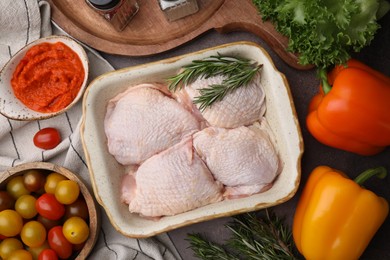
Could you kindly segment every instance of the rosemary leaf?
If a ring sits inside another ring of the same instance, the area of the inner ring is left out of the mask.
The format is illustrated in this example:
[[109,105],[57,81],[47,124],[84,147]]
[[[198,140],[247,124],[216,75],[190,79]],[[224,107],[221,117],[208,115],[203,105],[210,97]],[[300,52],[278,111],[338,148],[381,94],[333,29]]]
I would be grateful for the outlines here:
[[190,234],[192,235],[188,235],[188,239],[190,242],[190,247],[194,252],[196,257],[206,260],[212,259],[212,260],[216,259],[225,260],[235,260],[238,258],[232,254],[227,252],[224,248],[214,243],[210,242],[206,240],[199,234]]
[[[233,221],[225,226],[233,233],[226,245],[217,245],[206,240],[199,235],[190,235],[191,247],[198,257],[202,259],[229,259],[264,260],[273,260],[278,259],[292,260],[301,259],[295,248],[290,229],[284,223],[284,219],[280,219],[276,215],[268,213],[268,210],[264,210],[260,218],[253,213],[247,213],[233,217]],[[239,258],[234,255],[241,255]],[[225,258],[227,257],[234,257],[232,258]],[[223,249],[228,248],[228,250]]]
[[207,78],[213,76],[221,75],[225,77],[221,84],[211,85],[203,89],[200,89],[200,95],[194,99],[194,103],[199,105],[199,109],[202,110],[210,106],[215,102],[222,100],[228,93],[238,88],[249,84],[259,70],[262,66],[262,64],[258,65],[253,61],[247,59],[228,56],[222,56],[219,54],[216,56],[211,56],[202,60],[195,60],[190,64],[183,67],[180,73],[172,77],[168,78],[169,83],[168,87],[170,91],[174,92],[191,83],[200,77]]
[[228,89],[225,85],[218,85],[216,84],[199,90],[200,96],[195,97],[193,102],[196,104],[199,104],[199,110],[202,111],[207,107],[214,103],[215,102],[223,99],[223,97],[227,95]]
[[248,213],[234,217],[234,222],[227,226],[233,233],[233,237],[229,240],[229,244],[248,258],[245,259],[297,259],[294,255],[294,246],[291,233],[283,223],[283,220],[277,218],[274,214],[270,215],[267,209],[265,211],[265,215],[261,218],[257,218],[256,215]]

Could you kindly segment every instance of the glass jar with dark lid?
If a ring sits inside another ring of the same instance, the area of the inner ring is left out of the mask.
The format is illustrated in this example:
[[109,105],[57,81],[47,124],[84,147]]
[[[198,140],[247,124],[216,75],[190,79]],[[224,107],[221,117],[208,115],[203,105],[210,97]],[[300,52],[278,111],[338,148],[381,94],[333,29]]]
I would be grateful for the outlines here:
[[92,5],[96,8],[102,10],[108,10],[113,8],[121,2],[120,0],[89,0],[90,4]]
[[97,12],[103,16],[106,20],[110,22],[117,31],[122,31],[139,10],[139,6],[136,0],[85,0],[90,7]]

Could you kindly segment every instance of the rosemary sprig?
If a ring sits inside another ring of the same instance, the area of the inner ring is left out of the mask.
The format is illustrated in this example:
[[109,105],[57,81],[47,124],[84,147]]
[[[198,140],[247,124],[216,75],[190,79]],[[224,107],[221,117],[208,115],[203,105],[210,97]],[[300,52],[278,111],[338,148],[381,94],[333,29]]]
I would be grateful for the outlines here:
[[262,68],[262,64],[259,65],[254,61],[247,59],[229,56],[223,56],[219,54],[217,56],[213,56],[200,60],[195,60],[190,64],[184,66],[182,72],[172,77],[168,78],[169,85],[168,87],[170,91],[174,92],[191,83],[200,77],[208,78],[212,76],[222,75],[226,78],[219,84],[210,85],[206,88],[200,89],[200,95],[194,99],[194,103],[199,105],[199,109],[202,110],[211,105],[215,102],[221,100],[230,92],[242,86],[244,86],[251,82],[257,72]]
[[228,252],[221,246],[215,243],[208,241],[201,236],[201,234],[192,234],[188,235],[191,247],[193,250],[195,254],[195,256],[201,259],[212,260],[216,259],[225,260],[236,260],[238,256],[232,255],[234,254]]
[[253,214],[247,214],[235,217],[235,220],[233,224],[227,227],[233,232],[233,236],[229,243],[231,246],[239,251],[250,259],[296,259],[293,253],[294,244],[292,239],[292,235],[289,229],[283,224],[283,220],[265,210],[265,216],[258,218]]
[[[203,252],[195,255],[201,259],[244,259],[259,260],[267,259],[271,260],[278,259],[285,259],[287,260],[300,259],[299,255],[296,251],[294,245],[291,232],[284,223],[284,220],[279,218],[265,210],[260,218],[252,213],[248,213],[233,217],[233,222],[225,226],[233,232],[231,237],[224,246],[219,245],[210,242],[204,239],[199,235],[188,235],[191,242],[191,247],[194,252]],[[223,249],[228,247],[230,251]],[[232,257],[234,258],[226,258],[226,256]]]

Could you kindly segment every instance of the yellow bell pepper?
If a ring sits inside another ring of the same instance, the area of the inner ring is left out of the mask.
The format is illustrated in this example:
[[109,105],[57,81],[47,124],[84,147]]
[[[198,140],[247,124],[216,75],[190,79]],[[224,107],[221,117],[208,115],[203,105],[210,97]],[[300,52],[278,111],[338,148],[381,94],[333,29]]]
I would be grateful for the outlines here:
[[305,186],[298,203],[293,222],[293,237],[297,247],[301,254],[308,260],[347,260],[358,259],[362,254],[372,238],[387,217],[389,210],[388,202],[383,198],[360,186],[364,181],[372,176],[376,175],[381,178],[386,177],[386,170],[382,167],[365,171],[354,180],[349,179],[344,173],[326,166],[319,166],[313,170]]

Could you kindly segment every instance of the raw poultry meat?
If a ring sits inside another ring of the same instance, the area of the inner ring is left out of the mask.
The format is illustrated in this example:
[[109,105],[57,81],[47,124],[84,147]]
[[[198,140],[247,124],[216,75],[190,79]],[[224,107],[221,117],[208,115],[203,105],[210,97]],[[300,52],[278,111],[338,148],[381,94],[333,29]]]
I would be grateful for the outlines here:
[[226,190],[223,197],[234,198],[246,196],[264,191],[270,188],[275,178],[279,172],[279,157],[271,141],[270,135],[268,134],[269,128],[265,119],[263,119],[261,125],[257,122],[249,127],[242,126],[234,129],[227,129],[214,127],[210,127],[194,134],[193,140],[194,146],[196,151],[206,163],[208,167],[213,174],[215,179],[226,185]]
[[177,100],[185,106],[192,109],[195,114],[200,113],[210,126],[229,128],[233,128],[245,125],[249,125],[262,118],[265,112],[266,107],[265,102],[265,94],[260,81],[260,76],[256,75],[254,79],[246,86],[241,87],[229,93],[220,101],[213,104],[202,111],[197,110],[199,109],[192,103],[195,97],[199,96],[199,89],[205,88],[214,84],[220,84],[224,78],[223,76],[201,77],[194,81],[175,93]]
[[199,94],[199,90],[214,84],[219,84],[224,80],[223,76],[200,78],[173,94],[168,91],[165,85],[155,84],[143,84],[129,89],[109,102],[104,124],[107,138],[109,151],[119,163],[131,166],[123,179],[121,189],[121,200],[128,205],[129,211],[151,219],[179,214],[222,200],[244,197],[265,191],[270,188],[282,168],[278,153],[274,146],[271,131],[264,117],[266,108],[265,93],[261,84],[260,76],[256,75],[250,84],[230,92],[221,100],[201,111],[193,102]]
[[178,144],[148,159],[140,166],[136,172],[126,175],[122,183],[122,201],[128,204],[130,212],[136,212],[148,217],[158,217],[164,215],[173,215],[184,212],[212,203],[222,200],[222,184],[215,181],[205,164],[193,150],[192,143],[192,137],[185,139]]
[[164,85],[158,84],[142,84],[137,86],[128,88],[126,91],[118,95],[108,102],[107,110],[104,123],[104,127],[107,138],[108,151],[115,157],[118,162],[124,165],[139,164],[148,158],[170,147],[179,142],[186,136],[191,134],[200,128],[200,123],[190,112],[185,109],[175,100],[169,96],[169,92]]

